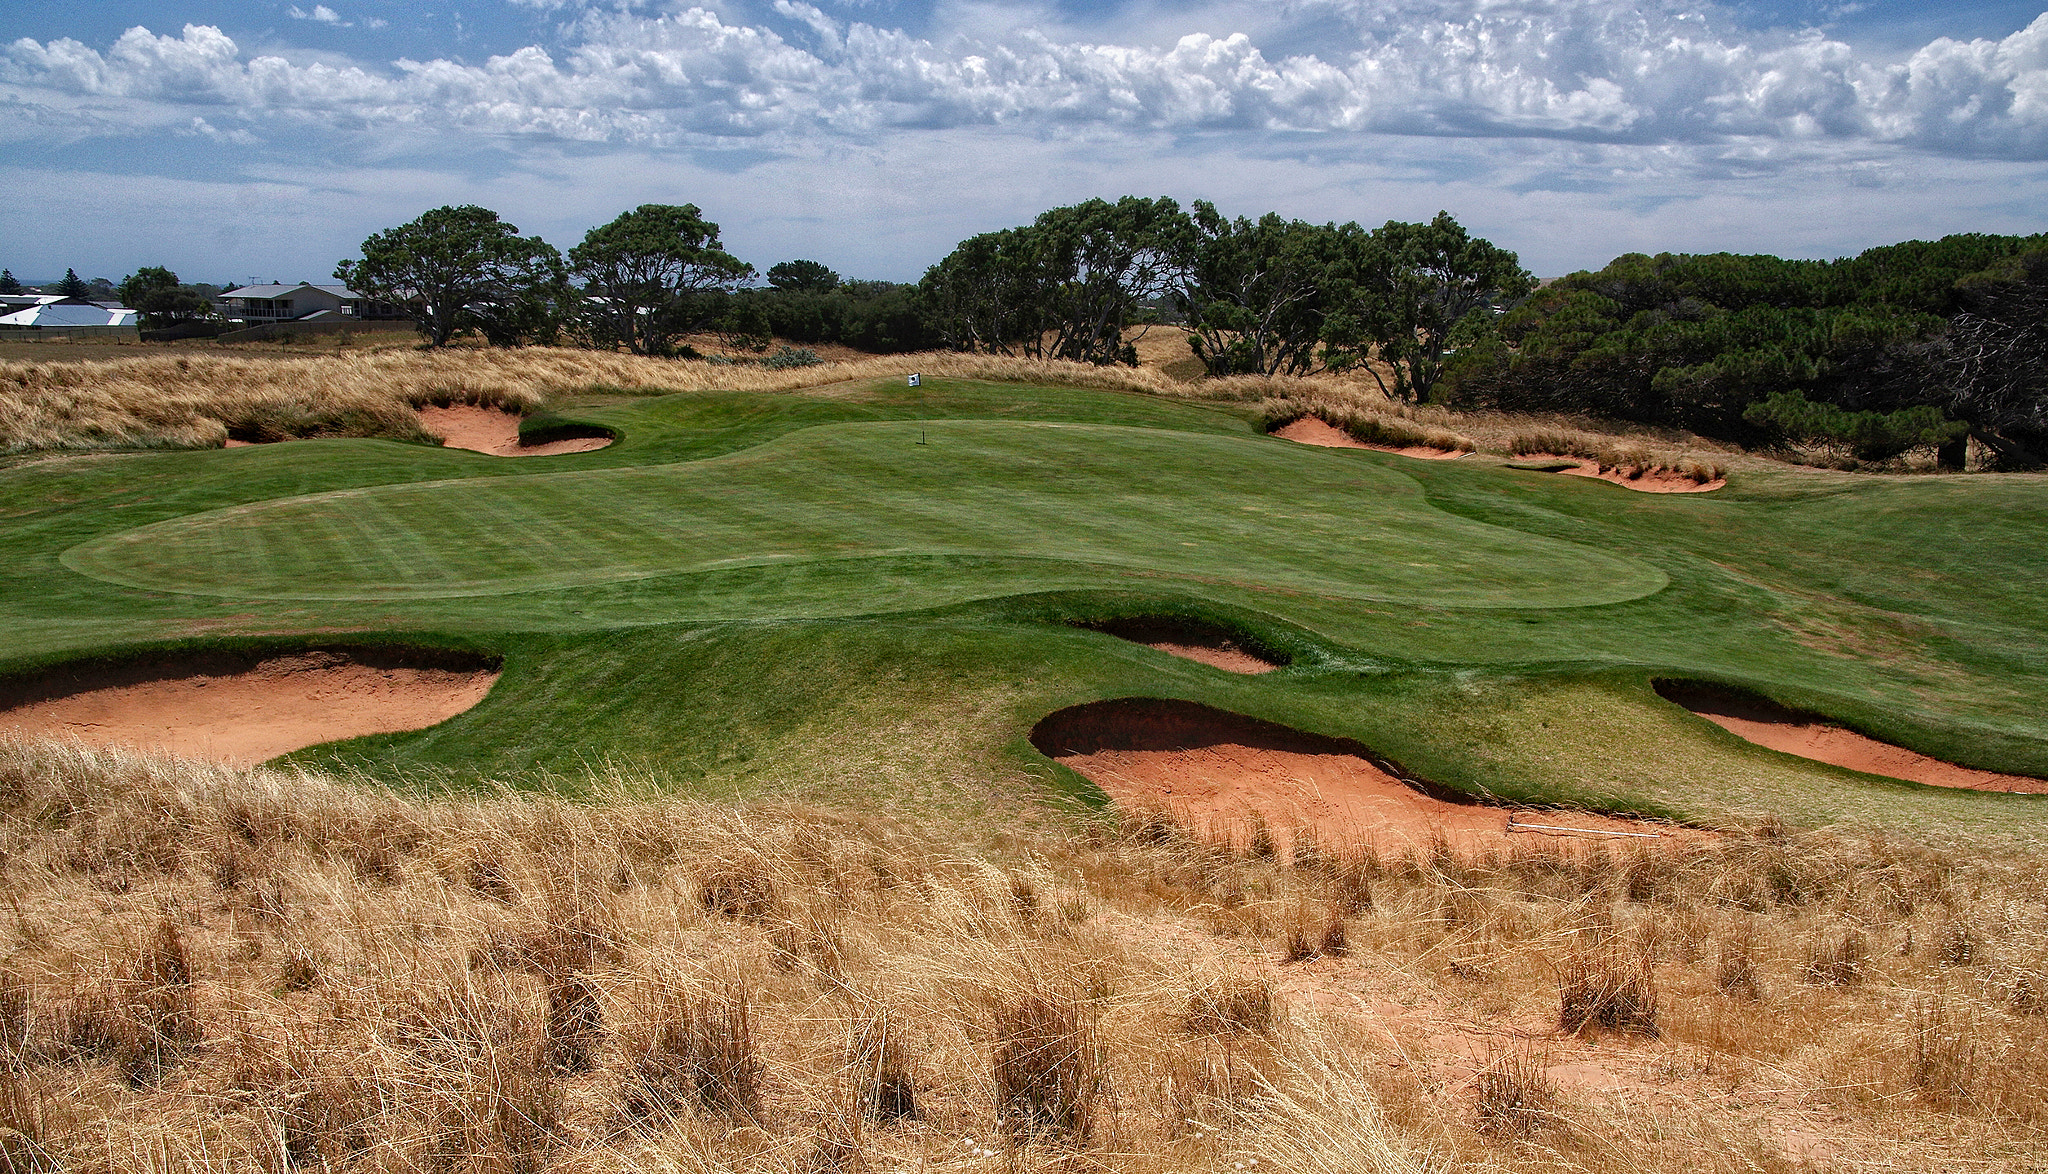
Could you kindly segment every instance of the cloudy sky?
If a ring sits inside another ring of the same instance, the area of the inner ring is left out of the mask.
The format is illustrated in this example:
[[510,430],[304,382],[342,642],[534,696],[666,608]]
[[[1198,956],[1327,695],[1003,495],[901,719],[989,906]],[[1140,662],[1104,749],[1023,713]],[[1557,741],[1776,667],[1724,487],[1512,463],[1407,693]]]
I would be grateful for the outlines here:
[[912,280],[961,238],[1091,196],[1152,195],[1211,199],[1227,213],[1375,223],[1448,211],[1546,276],[1598,265],[1621,251],[1761,251],[1817,257],[1956,231],[2048,231],[2048,16],[2039,0],[1738,0],[1724,5],[1607,0],[1061,0],[1004,4],[938,0],[99,0],[67,5],[0,0],[0,260],[22,278],[111,276],[165,263],[188,280],[324,280],[366,235],[444,203],[480,203],[561,246],[640,202],[695,203],[723,227],[727,247],[758,266],[808,256],[854,276]]

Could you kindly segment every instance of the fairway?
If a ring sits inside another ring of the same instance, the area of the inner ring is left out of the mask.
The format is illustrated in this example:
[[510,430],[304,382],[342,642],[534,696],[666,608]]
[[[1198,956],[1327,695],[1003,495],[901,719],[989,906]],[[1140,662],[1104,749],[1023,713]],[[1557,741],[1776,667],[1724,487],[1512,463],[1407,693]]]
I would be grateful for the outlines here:
[[1352,599],[1462,607],[1572,607],[1613,603],[1654,593],[1668,582],[1661,571],[1635,560],[1449,515],[1427,504],[1411,479],[1381,467],[1256,440],[1094,425],[934,422],[820,426],[729,457],[675,465],[431,483],[319,494],[194,515],[109,536],[66,552],[66,566],[107,581],[151,590],[286,599],[395,599],[500,594],[788,561],[939,556],[1009,556],[1128,568]]

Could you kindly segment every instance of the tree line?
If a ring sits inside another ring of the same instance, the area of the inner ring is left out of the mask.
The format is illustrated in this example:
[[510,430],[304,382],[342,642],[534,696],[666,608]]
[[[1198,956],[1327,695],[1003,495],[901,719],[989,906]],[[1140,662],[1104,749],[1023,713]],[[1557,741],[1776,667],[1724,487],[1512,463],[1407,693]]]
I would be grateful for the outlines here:
[[1968,234],[1888,246],[1830,262],[1736,255],[1630,254],[1539,287],[1513,252],[1471,234],[1446,212],[1425,223],[1315,224],[1278,216],[1226,218],[1210,203],[1127,197],[1049,209],[1029,223],[963,240],[914,286],[845,281],[816,261],[787,261],[768,270],[766,289],[752,288],[753,268],[728,254],[696,206],[642,206],[591,232],[564,257],[481,208],[445,208],[365,241],[362,261],[344,263],[335,274],[368,295],[412,304],[435,345],[471,326],[495,343],[550,340],[567,332],[586,344],[673,355],[686,335],[715,329],[730,342],[763,348],[771,337],[889,352],[937,347],[1102,364],[1136,364],[1134,339],[1150,328],[1179,329],[1209,375],[1362,372],[1393,399],[1520,411],[1559,411],[1673,426],[1750,445],[1836,443],[1871,461],[1926,447],[1956,466],[1974,437],[2002,468],[2048,464],[2048,237]]
[[[443,207],[371,236],[333,275],[365,297],[405,307],[433,347],[471,331],[497,346],[568,343],[659,356],[689,356],[688,337],[713,332],[731,347],[763,351],[771,342],[842,343],[875,354],[942,348],[1102,364],[1136,364],[1135,339],[1151,328],[1179,331],[1208,375],[1357,373],[1397,400],[1516,411],[1558,411],[1672,426],[1749,445],[1833,443],[1871,461],[1929,447],[1956,465],[1974,437],[2002,468],[2048,464],[2048,237],[1968,234],[1889,246],[1830,262],[1736,255],[1631,254],[1539,286],[1512,252],[1471,234],[1446,212],[1425,223],[1315,224],[1278,216],[1226,218],[1210,203],[1127,197],[1052,208],[1025,224],[963,240],[914,284],[847,280],[814,260],[782,261],[762,274],[730,253],[696,205],[642,205],[591,231],[566,253],[475,205]],[[122,282],[121,297],[160,321],[201,313],[202,291],[152,267]]]
[[1845,446],[1862,460],[1884,460],[1918,448],[1935,448],[1943,463],[1960,467],[1968,439],[1978,439],[2002,468],[2034,467],[2048,461],[2048,237],[1967,234],[1872,249],[1850,259],[1812,261],[1741,255],[1623,255],[1598,271],[1573,273],[1532,293],[1450,359],[1440,399],[1455,406],[1580,413],[1677,427],[1753,446],[1820,442]]
[[442,207],[364,240],[360,257],[339,263],[333,276],[363,296],[405,307],[432,346],[443,346],[460,333],[474,331],[494,346],[568,342],[653,356],[692,355],[685,338],[713,332],[740,349],[763,350],[774,337],[797,342],[840,342],[877,353],[927,349],[937,343],[912,302],[912,289],[889,282],[847,281],[816,261],[790,261],[769,268],[766,288],[753,288],[758,271],[723,248],[719,229],[696,205],[642,205],[591,231],[565,254],[537,236],[525,237],[491,210],[475,206]]

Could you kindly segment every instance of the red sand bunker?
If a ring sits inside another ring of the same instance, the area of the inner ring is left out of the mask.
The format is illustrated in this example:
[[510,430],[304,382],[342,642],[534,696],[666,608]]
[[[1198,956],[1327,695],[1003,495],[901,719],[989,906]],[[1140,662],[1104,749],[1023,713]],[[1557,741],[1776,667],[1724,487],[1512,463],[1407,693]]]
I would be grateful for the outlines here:
[[1377,766],[1365,747],[1186,702],[1149,699],[1124,699],[1074,707],[1048,716],[1032,731],[1031,741],[1039,751],[1088,777],[1126,811],[1166,810],[1182,824],[1242,840],[1248,826],[1262,820],[1285,848],[1295,828],[1313,829],[1323,841],[1366,839],[1386,848],[1406,844],[1424,848],[1439,839],[1462,851],[1485,848],[1527,835],[1620,840],[1642,844],[1677,843],[1701,834],[1665,825],[1574,812],[1514,811],[1407,783]]
[[1865,736],[1838,726],[1809,720],[1767,704],[1746,703],[1662,682],[1658,684],[1658,693],[1747,741],[1781,752],[1869,774],[1933,786],[2014,793],[2048,794],[2048,780],[1961,767]]
[[1348,433],[1315,416],[1304,416],[1275,431],[1271,435],[1296,442],[1323,447],[1353,448],[1392,453],[1418,459],[1455,459],[1464,455],[1462,451],[1443,449],[1428,445],[1395,446],[1371,444],[1360,441]]
[[500,674],[486,669],[453,669],[406,663],[407,657],[313,652],[256,661],[224,658],[179,666],[144,666],[79,673],[15,688],[0,703],[20,702],[0,712],[0,727],[35,736],[73,737],[92,744],[150,749],[237,765],[252,765],[310,745],[372,734],[415,730],[438,724],[477,705]]
[[576,437],[532,445],[521,445],[519,438],[520,417],[516,414],[470,405],[454,405],[446,407],[424,407],[417,410],[426,429],[443,440],[446,446],[500,456],[541,456],[591,451],[608,446],[613,441],[609,436]]
[[1573,462],[1575,467],[1557,470],[1564,475],[1596,478],[1639,491],[1655,493],[1692,493],[1716,490],[1726,485],[1725,477],[1701,483],[1670,469],[1651,470],[1634,477],[1618,469],[1601,470],[1599,462],[1587,458],[1565,455],[1538,453],[1515,458],[1519,461],[1536,461]]
[[1274,671],[1281,666],[1239,649],[1162,641],[1144,641],[1149,647],[1233,673],[1256,675]]
[[1132,617],[1084,625],[1093,630],[1230,672],[1255,675],[1274,671],[1285,666],[1246,650],[1237,640],[1221,630],[1208,629],[1167,617]]

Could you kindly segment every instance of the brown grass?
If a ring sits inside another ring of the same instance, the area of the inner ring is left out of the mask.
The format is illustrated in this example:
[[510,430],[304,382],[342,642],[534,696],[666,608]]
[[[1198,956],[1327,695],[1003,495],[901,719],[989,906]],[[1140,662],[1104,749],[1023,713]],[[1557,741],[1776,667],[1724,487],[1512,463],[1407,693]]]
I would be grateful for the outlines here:
[[777,370],[554,348],[421,350],[385,347],[327,353],[172,351],[109,359],[0,360],[0,454],[56,450],[218,447],[231,437],[258,442],[308,437],[380,437],[432,444],[416,409],[461,402],[525,413],[590,394],[650,395],[713,390],[792,392],[920,372],[931,376],[1111,390],[1238,406],[1272,429],[1305,415],[1316,415],[1368,443],[1509,454],[1544,450],[1583,455],[1625,470],[1671,469],[1704,482],[1720,475],[1720,465],[1693,445],[1673,451],[1661,441],[1641,442],[1563,425],[1530,431],[1530,417],[1453,413],[1443,408],[1394,403],[1368,383],[1339,377],[1182,379],[1158,365],[1128,368],[947,353],[851,358],[804,368]]
[[[1310,859],[1256,857],[1153,818],[1129,826],[901,820],[828,808],[674,802],[604,783],[580,803],[513,794],[426,801],[323,778],[0,739],[0,884],[12,915],[0,975],[0,1136],[13,1161],[68,1170],[1073,1170],[1284,1170],[1723,1171],[1797,1168],[1795,1136],[1824,1136],[1839,1166],[2029,1170],[2048,1120],[2048,1019],[2036,997],[2048,931],[2038,860],[1944,855],[1888,839],[1776,829],[1653,856],[1576,843],[1462,857],[1448,849],[1395,856],[1325,838]],[[704,900],[708,880],[724,874],[773,902]],[[1282,962],[1297,930],[1319,956]],[[472,884],[471,861],[492,861],[495,883]],[[1344,953],[1325,948],[1332,920],[1344,926]]]

